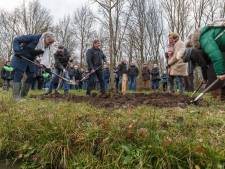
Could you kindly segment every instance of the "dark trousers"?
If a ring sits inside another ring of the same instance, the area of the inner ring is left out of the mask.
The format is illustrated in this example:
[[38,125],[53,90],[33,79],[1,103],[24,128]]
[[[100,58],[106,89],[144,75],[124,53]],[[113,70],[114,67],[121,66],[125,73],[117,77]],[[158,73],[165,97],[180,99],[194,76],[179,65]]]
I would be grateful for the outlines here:
[[192,73],[191,75],[184,77],[184,82],[185,90],[189,92],[193,92],[194,90],[194,76]]
[[[13,82],[18,83],[20,83],[22,80],[24,73],[23,71],[19,69],[15,69],[14,79]],[[27,83],[31,85],[33,80],[34,74],[33,72],[30,72],[29,68],[28,68],[25,73],[26,73],[27,77],[25,83]]]
[[167,82],[163,82],[162,85],[164,93],[166,90],[167,92],[168,83]]
[[8,79],[4,79],[3,86],[3,90],[8,90],[10,87],[10,81],[12,81]]
[[103,73],[101,69],[98,70],[94,73],[90,75],[88,79],[87,90],[86,94],[89,95],[91,94],[91,90],[93,90],[95,84],[95,80],[97,79],[95,79],[97,76],[100,86],[100,91],[101,93],[105,93],[104,83],[103,78]]

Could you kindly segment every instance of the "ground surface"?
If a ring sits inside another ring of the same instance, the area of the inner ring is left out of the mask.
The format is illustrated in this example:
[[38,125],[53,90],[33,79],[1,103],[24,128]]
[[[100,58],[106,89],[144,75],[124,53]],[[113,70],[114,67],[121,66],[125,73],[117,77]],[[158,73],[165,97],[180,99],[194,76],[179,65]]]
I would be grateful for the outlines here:
[[[98,108],[116,109],[121,108],[129,108],[146,105],[147,106],[152,106],[168,108],[175,107],[187,107],[190,102],[191,98],[185,95],[178,95],[166,93],[153,93],[149,94],[141,93],[135,93],[131,94],[131,93],[124,96],[112,94],[109,94],[105,97],[100,97],[96,95],[90,97],[82,96],[71,94],[67,96],[65,96],[62,94],[40,95],[36,96],[32,96],[33,98],[44,99],[42,100],[48,99],[58,101],[68,101],[76,103],[88,103]],[[206,102],[201,101],[198,106],[207,106]]]

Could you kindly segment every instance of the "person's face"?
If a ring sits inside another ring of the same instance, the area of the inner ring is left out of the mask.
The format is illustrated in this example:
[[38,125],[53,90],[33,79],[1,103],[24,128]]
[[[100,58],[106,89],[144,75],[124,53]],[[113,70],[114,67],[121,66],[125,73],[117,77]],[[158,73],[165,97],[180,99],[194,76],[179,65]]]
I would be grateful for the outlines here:
[[97,50],[98,49],[101,47],[101,43],[99,42],[98,42],[94,44],[94,46]]
[[44,42],[46,47],[48,47],[55,42],[53,38],[49,36],[46,36]]
[[172,36],[169,36],[169,44],[174,44],[174,40]]

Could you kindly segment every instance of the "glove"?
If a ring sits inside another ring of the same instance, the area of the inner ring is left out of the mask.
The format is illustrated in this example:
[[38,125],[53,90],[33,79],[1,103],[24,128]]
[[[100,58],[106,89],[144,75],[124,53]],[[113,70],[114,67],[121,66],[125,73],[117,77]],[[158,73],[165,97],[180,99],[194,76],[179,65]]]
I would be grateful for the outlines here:
[[35,56],[36,56],[40,55],[44,53],[44,51],[40,49],[36,50],[34,50],[30,53]]
[[45,68],[45,72],[49,73],[50,75],[52,73],[50,68]]
[[64,73],[66,73],[66,69],[64,67],[63,72]]
[[172,66],[168,65],[167,64],[166,69],[168,69]]

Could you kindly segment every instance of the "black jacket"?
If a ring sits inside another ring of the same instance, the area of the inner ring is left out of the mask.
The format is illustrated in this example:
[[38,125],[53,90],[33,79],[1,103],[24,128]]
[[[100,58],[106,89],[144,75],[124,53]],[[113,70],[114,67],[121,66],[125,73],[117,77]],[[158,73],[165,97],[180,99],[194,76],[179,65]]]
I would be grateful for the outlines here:
[[64,70],[67,66],[70,58],[70,54],[67,49],[66,50],[65,48],[63,53],[61,53],[57,51],[54,55],[55,61],[55,67],[62,70],[63,68]]
[[88,65],[88,69],[91,70],[91,69],[95,69],[100,66],[103,65],[103,61],[106,62],[106,57],[101,49],[91,48],[90,50],[89,48],[86,54],[86,60]]
[[154,67],[151,71],[151,78],[152,76],[151,80],[160,80],[160,74],[159,69],[157,66],[155,69]]
[[133,77],[137,77],[139,73],[139,72],[138,68],[134,65],[131,65],[128,70],[128,76]]
[[127,74],[128,72],[127,64],[126,63],[122,63],[118,65],[118,74],[120,78],[123,74]]

